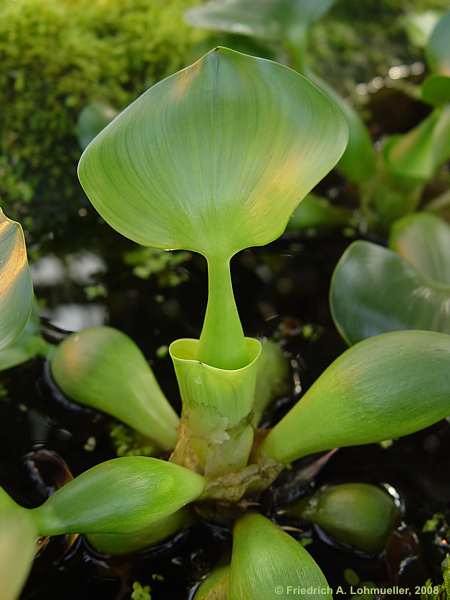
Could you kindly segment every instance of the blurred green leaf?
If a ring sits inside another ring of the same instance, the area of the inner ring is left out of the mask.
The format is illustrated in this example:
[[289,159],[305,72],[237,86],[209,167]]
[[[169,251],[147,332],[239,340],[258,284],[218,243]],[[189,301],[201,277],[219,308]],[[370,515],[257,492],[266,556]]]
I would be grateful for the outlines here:
[[450,77],[450,11],[440,18],[433,30],[428,40],[426,47],[426,55],[428,63],[433,72]]
[[260,450],[261,455],[280,463],[287,463],[307,455],[334,448],[374,443],[407,435],[429,426],[450,415],[450,335],[428,331],[398,331],[384,334],[366,339],[350,348],[332,363],[300,400],[272,430],[262,443]]
[[448,285],[450,294],[450,227],[448,223],[436,216],[425,213],[416,213],[405,217],[395,223],[391,229],[389,240],[389,246],[416,269],[426,278],[438,284]]
[[317,20],[330,9],[336,0],[211,0],[200,6],[193,8],[186,12],[186,19],[192,25],[215,31],[233,33],[275,41],[279,41],[287,37],[300,26],[307,26]]
[[332,592],[320,568],[302,545],[266,518],[257,514],[248,514],[240,519],[235,526],[233,536],[233,546],[230,573],[229,597],[235,600],[272,600],[276,598],[288,599],[292,597],[292,589],[314,587],[316,592],[306,593],[309,598],[332,598]]
[[430,35],[439,19],[440,15],[437,11],[430,10],[424,12],[405,15],[401,20],[405,28],[410,41],[419,48],[425,48]]
[[32,281],[28,265],[25,241],[21,225],[7,218],[0,208],[0,350],[4,349],[16,339],[24,328],[31,312],[33,295]]
[[427,77],[421,87],[421,95],[423,100],[433,106],[438,107],[450,103],[450,76],[438,75],[432,75]]
[[450,334],[450,228],[444,221],[432,215],[418,213],[401,219],[393,227],[390,242],[393,251],[369,242],[359,241],[353,243],[345,252],[336,266],[331,283],[330,304],[333,318],[340,333],[349,344],[353,344],[367,337],[394,330],[423,329],[439,331]]
[[96,135],[102,131],[113,119],[119,112],[107,104],[100,102],[92,102],[82,110],[78,118],[76,130],[80,147],[84,150]]
[[51,372],[57,384],[66,395],[76,402],[110,414],[152,440],[165,450],[173,449],[177,438],[178,417],[161,390],[151,369],[142,353],[130,338],[118,330],[108,327],[94,327],[72,334],[57,347],[51,356]]
[[405,134],[391,137],[383,149],[383,156],[386,167],[393,176],[406,177],[418,181],[427,181],[433,176],[438,167],[450,158],[450,105],[435,110],[415,128]]
[[376,554],[382,551],[391,532],[398,516],[398,512],[393,499],[387,492],[374,485],[362,483],[346,483],[337,485],[323,487],[310,497],[287,508],[287,513],[313,522],[339,542],[346,544],[370,554]]
[[352,213],[347,209],[339,206],[335,206],[325,198],[320,197],[314,194],[310,193],[304,199],[299,206],[295,209],[287,226],[287,231],[295,231],[312,228],[332,228],[341,226],[349,223]]
[[97,465],[70,481],[56,492],[41,506],[30,511],[40,535],[57,535],[65,533],[100,533],[123,534],[138,533],[150,526],[165,519],[201,495],[204,487],[204,478],[189,470],[169,462],[147,457],[124,457],[110,460]]

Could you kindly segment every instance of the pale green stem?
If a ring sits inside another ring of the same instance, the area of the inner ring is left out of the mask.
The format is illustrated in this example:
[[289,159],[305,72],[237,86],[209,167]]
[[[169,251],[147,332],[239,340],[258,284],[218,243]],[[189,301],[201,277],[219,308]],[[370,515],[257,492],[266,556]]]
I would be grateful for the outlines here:
[[284,46],[288,56],[289,66],[297,71],[297,72],[305,74],[307,71],[307,48],[308,42],[307,27],[302,24],[290,30],[284,41]]
[[230,258],[208,258],[208,302],[203,327],[200,338],[197,359],[213,367],[224,369],[238,369],[246,365],[248,361],[248,355],[243,331],[234,297],[230,272]]

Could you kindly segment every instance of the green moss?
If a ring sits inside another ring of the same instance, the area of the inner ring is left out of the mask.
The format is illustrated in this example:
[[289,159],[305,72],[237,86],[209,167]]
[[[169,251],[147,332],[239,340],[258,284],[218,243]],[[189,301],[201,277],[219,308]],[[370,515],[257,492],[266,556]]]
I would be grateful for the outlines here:
[[85,199],[77,180],[76,164],[81,152],[76,137],[76,126],[79,113],[90,101],[101,100],[120,110],[150,85],[189,62],[189,50],[193,41],[199,34],[185,24],[182,16],[185,9],[196,1],[187,0],[4,0],[0,7],[0,170],[0,202],[9,216],[19,218],[28,230],[43,231],[55,230],[77,212]]
[[150,586],[143,586],[137,581],[133,583],[133,591],[131,595],[131,600],[151,600],[151,591]]

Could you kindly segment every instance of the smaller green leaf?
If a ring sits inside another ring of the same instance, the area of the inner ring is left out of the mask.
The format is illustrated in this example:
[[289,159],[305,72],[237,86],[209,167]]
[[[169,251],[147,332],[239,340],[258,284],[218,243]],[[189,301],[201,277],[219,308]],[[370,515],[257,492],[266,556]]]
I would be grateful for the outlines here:
[[307,26],[317,20],[327,12],[336,0],[211,0],[200,6],[191,9],[186,12],[186,19],[192,25],[210,30],[238,34],[275,41],[281,41],[288,37],[291,31],[300,25]]
[[214,569],[200,586],[197,591],[194,597],[194,600],[229,600],[228,590],[229,584],[229,577],[230,567],[226,565]]
[[99,552],[110,555],[120,555],[135,552],[159,543],[172,536],[191,524],[193,519],[190,512],[187,508],[183,508],[159,521],[154,522],[146,526],[134,533],[97,533],[87,535],[87,538],[92,546]]
[[438,284],[448,285],[450,294],[450,226],[443,220],[436,216],[425,213],[416,213],[405,217],[394,224],[391,230],[389,240],[389,246],[417,270],[420,274]]
[[105,103],[96,101],[89,104],[82,110],[78,118],[76,129],[78,139],[81,149],[84,150],[92,140],[97,135],[117,116],[118,111]]
[[346,544],[370,554],[377,554],[383,550],[398,516],[398,512],[394,500],[387,492],[376,486],[363,483],[347,483],[338,485],[323,487],[312,496],[287,508],[287,514],[301,517],[314,523],[339,542]]
[[67,533],[103,533],[122,534],[137,533],[152,525],[165,519],[199,497],[204,489],[205,481],[201,476],[189,470],[169,462],[147,457],[125,457],[110,460],[95,466],[77,477],[58,490],[42,506],[30,510],[40,535],[57,535]]
[[433,30],[428,40],[426,48],[426,57],[431,70],[439,74],[450,76],[450,11],[440,18]]
[[313,228],[324,229],[339,227],[349,223],[352,214],[349,210],[339,206],[335,206],[325,198],[310,193],[303,200],[293,213],[287,227],[287,231],[295,231]]
[[272,430],[262,443],[259,451],[262,455],[279,463],[287,463],[307,455],[333,448],[366,444],[397,438],[420,430],[450,415],[450,335],[428,331],[398,331],[369,338],[353,346],[332,363],[300,400]]
[[0,351],[11,343],[19,336],[25,326],[31,311],[33,295],[32,281],[28,265],[25,241],[21,225],[7,218],[0,208]]
[[393,225],[389,243],[395,252],[369,242],[357,241],[350,245],[336,266],[331,283],[330,300],[331,312],[336,325],[343,338],[351,345],[367,337],[394,330],[423,329],[450,333],[450,228],[444,221],[433,215],[418,213],[403,218]]
[[122,421],[137,431],[150,438],[165,450],[173,449],[177,438],[178,417],[168,402],[160,388],[151,369],[142,353],[130,338],[118,330],[108,327],[94,327],[72,334],[57,347],[51,357],[51,370],[56,383],[68,397],[79,403],[107,413]]
[[2,503],[0,510],[0,566],[1,600],[18,600],[22,588],[30,571],[36,551],[37,533],[35,525],[27,512],[14,505],[11,500],[11,507],[6,508]]
[[276,598],[286,599],[291,598],[296,588],[311,589],[305,594],[310,599],[332,598],[332,591],[319,567],[300,543],[295,540],[266,518],[257,514],[247,514],[236,523],[233,535],[233,545],[230,575],[229,597],[235,600],[272,600]]
[[432,75],[427,77],[421,87],[421,95],[423,100],[433,106],[438,107],[450,103],[450,76],[438,75]]

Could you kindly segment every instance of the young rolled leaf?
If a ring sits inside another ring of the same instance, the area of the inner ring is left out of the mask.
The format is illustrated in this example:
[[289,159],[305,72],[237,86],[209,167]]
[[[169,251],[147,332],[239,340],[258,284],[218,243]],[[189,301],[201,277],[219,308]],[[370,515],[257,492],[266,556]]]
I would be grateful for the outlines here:
[[289,363],[280,346],[271,340],[265,339],[261,345],[261,354],[258,360],[255,393],[255,397],[253,405],[252,422],[254,426],[258,425],[265,409],[270,403],[272,399],[286,391],[288,387],[287,383],[289,370]]
[[159,543],[172,536],[191,524],[193,520],[191,513],[186,507],[160,520],[152,523],[133,533],[100,533],[88,534],[87,538],[92,546],[99,552],[110,555],[120,555],[138,551]]
[[171,458],[174,462],[188,466],[212,478],[242,468],[247,464],[253,441],[253,429],[251,425],[251,414],[255,397],[255,388],[261,350],[261,344],[257,339],[246,338],[247,349],[250,360],[243,368],[234,370],[216,368],[196,360],[198,340],[192,339],[181,339],[172,343],[169,349],[173,361],[181,395],[183,407],[179,440],[174,453]]
[[332,592],[321,570],[302,545],[266,518],[257,514],[248,514],[239,520],[234,528],[232,557],[229,580],[229,598],[236,600],[273,600],[273,598],[290,598],[296,588],[310,589],[306,597],[313,599],[332,598]]
[[367,444],[400,437],[418,431],[450,415],[450,335],[428,331],[402,331],[383,334],[367,339],[353,346],[332,363],[300,400],[272,430],[260,447],[260,454],[279,463],[287,463],[310,454],[339,447]]
[[18,600],[23,586],[31,568],[36,551],[37,533],[36,526],[27,512],[19,508],[0,508],[0,572],[1,600]]
[[274,41],[280,41],[288,37],[301,26],[305,27],[317,20],[330,9],[335,0],[211,0],[200,6],[191,9],[186,12],[186,19],[192,25],[210,30],[239,34]]
[[158,444],[163,450],[170,450],[175,446],[179,421],[175,412],[168,402],[160,388],[151,369],[141,351],[127,335],[110,327],[94,327],[72,334],[57,347],[51,357],[51,372],[57,384],[68,397],[79,403],[105,412],[115,417]]
[[230,567],[226,565],[214,569],[208,576],[206,580],[199,587],[194,597],[194,600],[229,600],[228,590],[229,586],[229,577]]
[[268,60],[252,57],[223,48],[216,48],[191,66],[153,86],[124,111],[89,144],[79,162],[79,178],[90,200],[105,220],[122,234],[141,244],[166,249],[184,249],[196,251],[208,258],[209,296],[205,321],[198,350],[198,360],[219,368],[234,369],[242,367],[248,362],[244,337],[233,295],[229,269],[230,257],[244,248],[266,244],[281,235],[294,208],[339,160],[347,140],[347,127],[338,107],[315,86],[292,70]]
[[41,506],[30,511],[40,535],[57,535],[67,533],[99,533],[126,534],[140,532],[151,525],[165,519],[201,495],[205,484],[204,479],[199,475],[172,463],[148,457],[125,457],[107,461],[92,468],[77,477],[58,490]]
[[24,329],[32,308],[33,290],[30,272],[28,265],[24,235],[20,224],[8,219],[0,208],[0,350],[9,345]]
[[[354,242],[345,252],[336,266],[331,283],[330,302],[332,316],[341,335],[351,345],[367,337],[394,330],[423,329],[439,331],[450,334],[449,306],[450,302],[450,228],[444,221],[432,215],[418,213],[404,218],[397,222],[392,229],[390,245],[396,252],[368,242],[360,241]],[[389,293],[385,292],[387,286]]]
[[427,61],[432,71],[450,77],[450,11],[440,18],[433,30],[428,40],[426,47],[426,53]]
[[370,554],[376,554],[382,551],[398,517],[398,510],[393,499],[387,492],[376,486],[363,483],[346,483],[322,488],[312,496],[289,507],[286,512],[291,515],[303,518],[314,523],[338,542],[346,544]]

